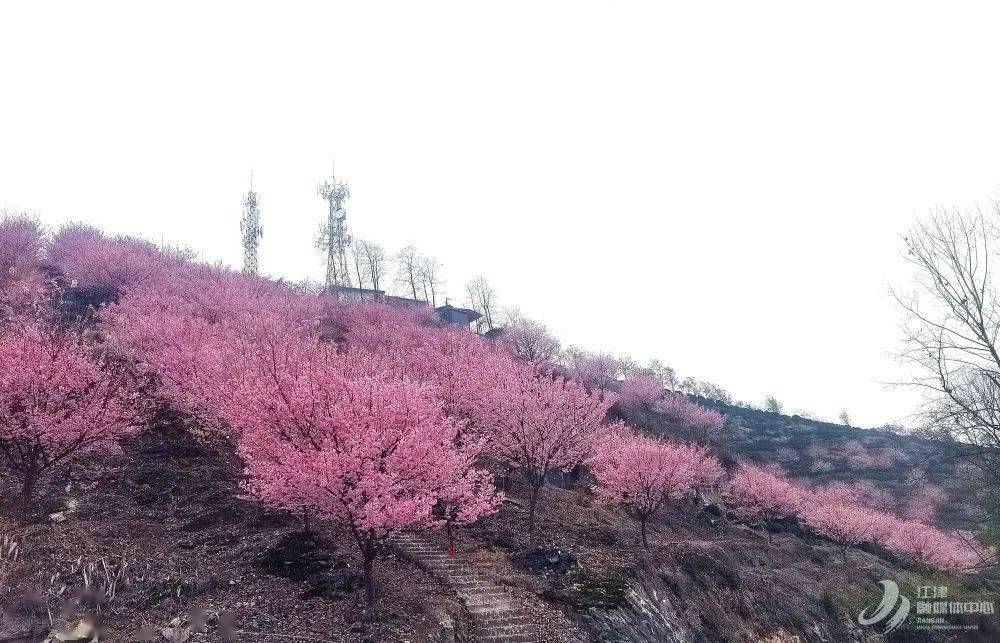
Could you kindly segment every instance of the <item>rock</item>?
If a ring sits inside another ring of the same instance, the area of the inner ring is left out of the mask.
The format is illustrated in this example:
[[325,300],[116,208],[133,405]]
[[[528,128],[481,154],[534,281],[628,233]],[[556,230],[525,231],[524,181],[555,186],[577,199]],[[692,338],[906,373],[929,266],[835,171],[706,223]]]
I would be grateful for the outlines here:
[[523,568],[530,572],[544,575],[548,574],[563,575],[577,567],[577,559],[572,553],[554,548],[537,547],[513,555],[514,561]]
[[51,636],[55,641],[66,642],[88,642],[97,636],[97,631],[92,622],[85,620],[81,620],[72,629],[64,629],[54,632]]
[[49,515],[50,520],[55,523],[62,523],[67,519],[66,512],[57,512]]

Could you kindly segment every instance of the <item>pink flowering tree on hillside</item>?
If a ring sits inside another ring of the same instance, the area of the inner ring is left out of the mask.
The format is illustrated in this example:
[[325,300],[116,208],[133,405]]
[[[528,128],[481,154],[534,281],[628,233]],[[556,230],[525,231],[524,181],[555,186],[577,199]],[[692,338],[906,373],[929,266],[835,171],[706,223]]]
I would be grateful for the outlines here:
[[530,488],[528,533],[531,546],[535,544],[535,512],[538,495],[550,473],[570,470],[582,463],[589,455],[599,428],[615,397],[608,393],[590,393],[579,383],[550,375],[522,362],[512,362],[502,366],[498,363],[493,370],[494,378],[481,399],[477,400],[473,416],[476,424],[490,440],[489,450],[492,455],[511,468],[520,471]]
[[[726,493],[727,498],[737,513],[749,518],[767,520],[799,515],[804,499],[804,492],[779,474],[760,467],[747,465],[740,468],[730,481]],[[771,540],[771,535],[769,530],[767,539]]]
[[178,262],[174,266],[169,255],[159,259],[172,268],[155,271],[155,280],[134,285],[114,303],[103,307],[98,314],[109,350],[155,382],[156,395],[175,409],[199,418],[198,427],[235,439],[219,412],[238,384],[246,356],[264,349],[268,341],[294,336],[318,338],[323,307],[319,298],[302,296],[283,290],[264,280],[208,266]]
[[647,522],[670,502],[678,500],[700,488],[715,485],[725,474],[719,462],[708,454],[706,448],[693,445],[672,444],[650,437],[637,435],[619,427],[602,438],[588,462],[597,482],[595,493],[604,502],[624,505],[640,522],[641,543],[648,549]]
[[624,379],[619,390],[619,403],[626,407],[648,407],[654,405],[664,394],[664,389],[660,379],[651,373],[643,372],[637,372]]
[[165,280],[162,273],[169,271],[170,266],[152,243],[136,239],[105,237],[101,231],[85,224],[73,223],[62,227],[54,236],[48,250],[49,260],[61,269],[72,285],[81,287],[104,286],[120,292],[142,284]]
[[302,343],[277,356],[267,351],[259,355],[225,413],[241,435],[239,451],[246,463],[250,493],[270,504],[291,509],[307,507],[321,516],[340,523],[352,534],[362,557],[367,601],[375,601],[373,564],[389,535],[403,529],[473,521],[497,508],[499,497],[486,475],[472,467],[480,446],[468,440],[460,442],[461,424],[446,417],[432,387],[412,384],[385,377],[351,376],[350,358],[336,353],[333,347]]
[[928,522],[932,520],[940,507],[948,501],[949,497],[946,491],[940,486],[925,483],[920,485],[915,493],[911,495],[903,510],[904,517],[915,521]]
[[78,337],[32,323],[9,329],[0,339],[0,463],[20,481],[22,504],[26,510],[40,479],[54,468],[89,452],[115,450],[118,440],[135,432],[141,420],[137,405],[137,396],[124,371],[110,364],[103,364],[89,354]]
[[802,516],[806,525],[816,532],[836,542],[841,548],[843,559],[847,560],[847,547],[868,543],[873,544],[884,542],[892,531],[894,521],[886,514],[852,504],[814,504],[807,501],[802,510]]
[[984,546],[969,534],[945,532],[918,521],[908,520],[896,520],[886,539],[886,547],[895,553],[908,558],[926,567],[957,571],[969,571],[994,565],[996,560],[996,552]]
[[855,505],[886,513],[892,512],[896,507],[895,498],[888,492],[867,481],[857,481],[852,483],[834,482],[810,489],[810,503],[814,505]]
[[108,317],[108,344],[121,357],[128,358],[136,366],[136,370],[153,378],[157,394],[175,409],[204,420],[217,427],[217,413],[221,400],[232,393],[240,372],[241,352],[247,345],[230,325],[211,324],[195,316],[131,308],[131,298],[126,298],[124,308],[115,307],[114,315]]
[[654,409],[664,415],[681,429],[688,432],[699,441],[707,442],[721,430],[725,421],[723,416],[714,410],[708,409],[687,399],[683,395],[676,393],[668,393],[655,403]]
[[895,497],[892,494],[870,482],[861,480],[852,484],[852,488],[855,501],[861,506],[887,513],[891,513],[896,510],[898,504]]
[[40,223],[36,220],[26,216],[5,216],[0,221],[0,321],[16,316],[32,316],[46,289],[46,284],[39,270],[39,261],[41,257],[43,242],[43,233]]
[[573,347],[566,349],[565,359],[566,366],[571,378],[591,391],[608,390],[617,380],[620,370],[620,362],[611,355],[603,353],[592,353]]

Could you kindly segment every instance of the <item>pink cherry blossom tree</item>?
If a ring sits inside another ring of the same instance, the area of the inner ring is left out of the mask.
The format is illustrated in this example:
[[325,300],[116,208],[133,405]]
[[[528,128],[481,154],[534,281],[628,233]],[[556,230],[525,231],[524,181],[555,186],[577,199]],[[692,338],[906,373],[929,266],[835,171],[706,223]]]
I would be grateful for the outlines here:
[[565,355],[566,366],[571,378],[581,384],[589,390],[607,390],[616,382],[621,369],[619,360],[610,354],[602,353],[592,353],[575,347],[571,347],[566,350]]
[[932,520],[940,507],[948,501],[949,497],[946,491],[939,486],[925,483],[920,485],[910,497],[902,511],[905,518],[926,523]]
[[617,428],[600,440],[594,453],[588,461],[597,482],[595,490],[598,498],[605,502],[624,505],[639,521],[642,545],[648,549],[647,522],[670,502],[678,500],[699,488],[715,485],[725,474],[718,461],[707,453],[707,449],[700,446],[668,443],[651,437],[637,435],[621,428]]
[[841,548],[843,558],[846,562],[847,547],[860,545],[866,543],[880,543],[885,541],[892,529],[892,520],[887,516],[880,512],[848,503],[815,504],[806,502],[802,511],[802,517],[806,525],[816,532],[836,542]]
[[156,281],[164,281],[162,271],[169,271],[170,265],[151,243],[139,239],[106,237],[99,229],[84,224],[73,223],[65,225],[55,234],[48,249],[49,260],[61,269],[72,285],[81,287],[104,286],[123,291],[139,285]]
[[659,378],[649,372],[637,372],[624,379],[619,390],[619,400],[622,405],[628,407],[648,407],[656,403],[664,395],[664,388]]
[[590,393],[580,383],[551,375],[530,364],[509,361],[505,364],[499,360],[491,366],[492,378],[480,399],[476,400],[473,412],[474,422],[490,440],[489,453],[511,468],[520,471],[530,488],[528,532],[530,545],[535,544],[535,512],[538,495],[550,473],[571,470],[583,462],[589,455],[598,430],[615,398],[613,394],[605,392]]
[[133,433],[141,422],[137,396],[124,371],[89,354],[79,337],[36,324],[12,327],[0,336],[0,454],[3,466],[20,480],[22,505],[27,508],[39,480],[52,469],[91,451],[108,451],[117,448],[119,439]]
[[978,542],[970,534],[948,533],[914,520],[897,520],[888,535],[885,544],[890,551],[928,567],[957,571],[967,571],[980,567],[988,566],[988,561],[995,562],[996,553]]
[[724,417],[716,411],[709,409],[689,400],[679,393],[668,393],[655,403],[654,410],[664,415],[673,423],[683,430],[688,432],[701,441],[708,441],[721,430],[725,422]]
[[239,452],[247,464],[250,492],[267,503],[286,508],[308,508],[320,515],[343,524],[354,538],[362,557],[367,601],[375,601],[373,563],[390,534],[403,529],[473,521],[497,508],[499,497],[486,475],[472,467],[480,446],[471,440],[460,441],[461,423],[446,417],[432,387],[398,381],[390,377],[353,377],[351,360],[330,347],[305,343],[259,354],[225,414],[240,433]]
[[[805,498],[804,491],[777,473],[755,466],[742,466],[730,481],[726,491],[727,499],[737,512],[745,517],[766,520],[799,515]],[[771,540],[770,531],[767,538]]]
[[855,501],[858,505],[886,513],[892,514],[897,508],[897,502],[895,498],[892,494],[870,482],[863,480],[855,482],[851,485]]
[[36,314],[46,290],[47,285],[39,269],[43,245],[43,231],[39,221],[23,215],[6,215],[0,221],[0,323],[15,316],[30,317]]
[[896,507],[896,500],[890,493],[868,481],[856,481],[851,483],[835,482],[809,489],[809,503],[814,506],[825,505],[855,505],[890,514]]

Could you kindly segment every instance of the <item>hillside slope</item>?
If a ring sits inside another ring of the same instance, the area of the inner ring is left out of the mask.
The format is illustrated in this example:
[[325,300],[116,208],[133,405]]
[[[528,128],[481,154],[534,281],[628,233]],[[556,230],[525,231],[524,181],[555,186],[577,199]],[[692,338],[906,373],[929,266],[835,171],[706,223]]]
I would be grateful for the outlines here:
[[[327,524],[313,525],[313,535],[303,535],[301,521],[290,515],[270,512],[239,497],[239,464],[231,455],[195,440],[177,415],[165,414],[110,459],[83,461],[46,489],[46,510],[56,516],[20,528],[6,521],[2,531],[18,543],[18,558],[5,560],[6,594],[22,597],[8,603],[0,641],[39,641],[60,624],[75,625],[83,612],[96,614],[104,630],[103,641],[224,641],[235,629],[237,640],[396,641],[474,641],[474,619],[456,598],[455,590],[401,558],[389,556],[377,568],[381,589],[378,612],[365,611],[356,554],[346,534]],[[772,535],[695,504],[682,505],[652,524],[650,551],[639,546],[636,522],[622,511],[601,506],[585,491],[548,486],[540,499],[540,528],[546,537],[538,549],[529,549],[524,529],[526,489],[515,485],[499,513],[454,533],[456,557],[505,587],[543,631],[542,641],[733,641],[788,640],[859,641],[880,640],[876,631],[856,625],[856,612],[876,598],[877,581],[887,577],[919,584],[925,577],[865,551],[849,550],[846,560],[832,543],[810,536],[793,523],[771,524]],[[978,596],[987,590],[978,581],[938,575],[935,580]],[[51,617],[39,600],[51,606],[59,595],[79,597],[81,605]],[[996,623],[983,617],[977,637],[960,640],[997,640]],[[425,536],[446,552],[449,544],[443,531]],[[188,630],[198,614],[204,614],[204,630]]]
[[[976,547],[917,518],[900,519],[879,507],[801,487],[737,460],[779,463],[807,480],[873,478],[900,484],[931,460],[927,444],[902,449],[879,436],[779,417],[722,416],[654,388],[647,403],[616,402],[614,381],[562,377],[470,332],[442,324],[432,310],[350,303],[287,289],[285,285],[191,262],[185,256],[74,225],[46,241],[35,223],[14,221],[23,251],[0,330],[3,489],[37,492],[5,495],[0,520],[0,641],[296,641],[546,643],[589,641],[878,641],[879,629],[856,624],[860,609],[878,603],[881,580],[894,579],[911,593],[917,585],[947,586],[953,600],[995,600],[987,579],[969,572],[982,560]],[[667,415],[683,407],[711,423],[684,425],[722,431],[711,446],[691,447]],[[996,638],[994,620],[958,615],[949,624],[978,626],[960,640]],[[939,630],[914,640],[954,640],[952,630]]]
[[[939,488],[947,494],[929,517],[932,522],[949,527],[965,527],[975,515],[974,503],[968,502],[969,491],[958,474],[962,463],[949,458],[942,445],[917,436],[847,426],[731,405],[705,398],[693,397],[699,404],[724,414],[728,419],[726,429],[717,437],[720,448],[738,458],[761,464],[777,464],[792,477],[810,484],[868,481],[891,493],[903,508],[910,502],[921,502],[920,492],[928,487]],[[651,412],[637,412],[631,420],[656,432],[684,437],[672,427],[668,419]]]

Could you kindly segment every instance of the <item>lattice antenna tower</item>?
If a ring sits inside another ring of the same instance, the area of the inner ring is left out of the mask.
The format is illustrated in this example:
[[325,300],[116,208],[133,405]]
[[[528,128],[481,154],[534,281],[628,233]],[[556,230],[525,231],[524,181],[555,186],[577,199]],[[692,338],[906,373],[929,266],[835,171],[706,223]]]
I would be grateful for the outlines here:
[[250,188],[243,200],[243,216],[240,220],[240,231],[243,236],[243,272],[249,275],[257,275],[257,248],[260,244],[260,240],[264,235],[264,229],[260,224],[260,202],[253,188],[253,172],[250,172]]
[[325,181],[317,188],[317,194],[328,203],[328,219],[321,225],[316,245],[320,251],[325,253],[327,266],[326,281],[327,288],[334,286],[352,286],[347,268],[347,247],[350,241],[346,226],[347,215],[344,203],[350,196],[350,189],[345,182],[336,178],[334,170],[330,181]]
[[244,260],[243,269],[244,273],[254,275],[258,274],[258,248],[263,232],[260,222],[260,217],[258,193],[253,190],[253,175],[251,171],[250,188],[243,201],[243,212],[240,225],[244,250]]

